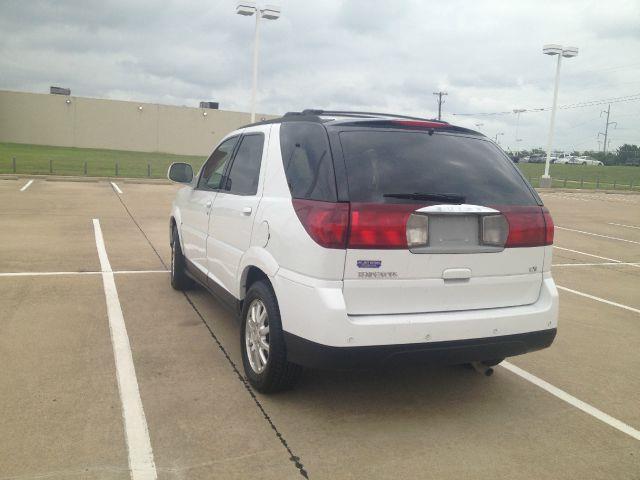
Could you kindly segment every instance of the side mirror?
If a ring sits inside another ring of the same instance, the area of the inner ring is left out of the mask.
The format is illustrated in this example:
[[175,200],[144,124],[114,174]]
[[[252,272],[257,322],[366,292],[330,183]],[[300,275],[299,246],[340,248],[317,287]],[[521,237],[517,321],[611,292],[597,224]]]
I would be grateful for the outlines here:
[[170,165],[167,176],[169,180],[179,183],[190,184],[193,179],[193,170],[190,164],[177,162]]

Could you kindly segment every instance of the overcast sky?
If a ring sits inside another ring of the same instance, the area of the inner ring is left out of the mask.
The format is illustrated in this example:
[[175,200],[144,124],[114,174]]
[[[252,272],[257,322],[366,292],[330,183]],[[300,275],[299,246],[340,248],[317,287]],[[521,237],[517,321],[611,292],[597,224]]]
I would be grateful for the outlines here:
[[[612,149],[623,143],[640,143],[640,0],[545,1],[281,0],[282,18],[261,23],[259,111],[276,114],[312,107],[369,110],[433,117],[438,113],[433,91],[448,91],[443,110],[443,119],[479,130],[491,137],[503,131],[499,140],[505,149],[516,145],[516,118],[515,114],[462,116],[452,113],[488,113],[547,107],[551,105],[555,60],[541,53],[543,43],[555,43],[580,47],[579,57],[563,61],[558,105],[633,96],[639,100],[611,103],[611,120],[619,123],[610,133]],[[235,15],[235,0],[186,0],[176,1],[126,0],[0,0],[0,89],[48,93],[49,84],[71,87],[73,95],[196,106],[200,100],[219,101],[222,109],[249,111],[253,27],[252,18]],[[555,145],[562,150],[598,149],[597,135],[606,122],[599,114],[608,104],[562,110],[558,112]],[[521,116],[518,135],[522,147],[545,146],[550,112],[524,112]]]

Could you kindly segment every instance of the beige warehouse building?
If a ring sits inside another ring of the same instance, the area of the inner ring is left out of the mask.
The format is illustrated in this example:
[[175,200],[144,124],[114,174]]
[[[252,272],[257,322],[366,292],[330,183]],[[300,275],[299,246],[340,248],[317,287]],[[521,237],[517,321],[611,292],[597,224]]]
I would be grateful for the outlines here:
[[[0,142],[5,142],[72,147],[171,153],[186,155],[207,155],[224,135],[238,127],[250,123],[249,113],[128,101],[109,100],[60,95],[5,91],[0,91]],[[270,115],[258,114],[256,118],[274,118]]]

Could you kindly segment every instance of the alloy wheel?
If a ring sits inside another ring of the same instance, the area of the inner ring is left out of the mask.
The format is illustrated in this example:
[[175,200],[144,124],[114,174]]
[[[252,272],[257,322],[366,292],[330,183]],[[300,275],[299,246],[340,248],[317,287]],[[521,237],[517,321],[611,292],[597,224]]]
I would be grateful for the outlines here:
[[247,311],[245,322],[245,339],[246,353],[251,367],[254,372],[258,374],[262,373],[267,365],[269,357],[269,321],[266,307],[261,299],[255,299],[251,303]]

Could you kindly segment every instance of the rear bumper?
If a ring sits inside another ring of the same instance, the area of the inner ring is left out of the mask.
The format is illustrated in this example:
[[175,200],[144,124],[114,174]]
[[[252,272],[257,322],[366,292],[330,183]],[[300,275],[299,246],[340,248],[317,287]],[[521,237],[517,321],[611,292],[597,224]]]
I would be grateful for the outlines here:
[[382,346],[446,344],[445,342],[468,341],[478,343],[477,339],[486,339],[490,344],[500,338],[508,338],[512,336],[556,329],[558,316],[558,293],[550,273],[545,272],[538,299],[533,303],[521,306],[470,310],[417,313],[408,314],[348,315],[342,291],[342,282],[322,281],[285,271],[281,268],[272,279],[281,314],[283,330],[287,333],[315,344],[329,347],[352,348]]
[[387,364],[422,363],[446,365],[466,363],[476,361],[499,359],[542,349],[550,346],[556,336],[556,328],[539,331],[489,338],[481,338],[427,343],[352,347],[332,347],[316,343],[286,332],[285,337],[288,359],[297,364],[313,368],[361,368]]

